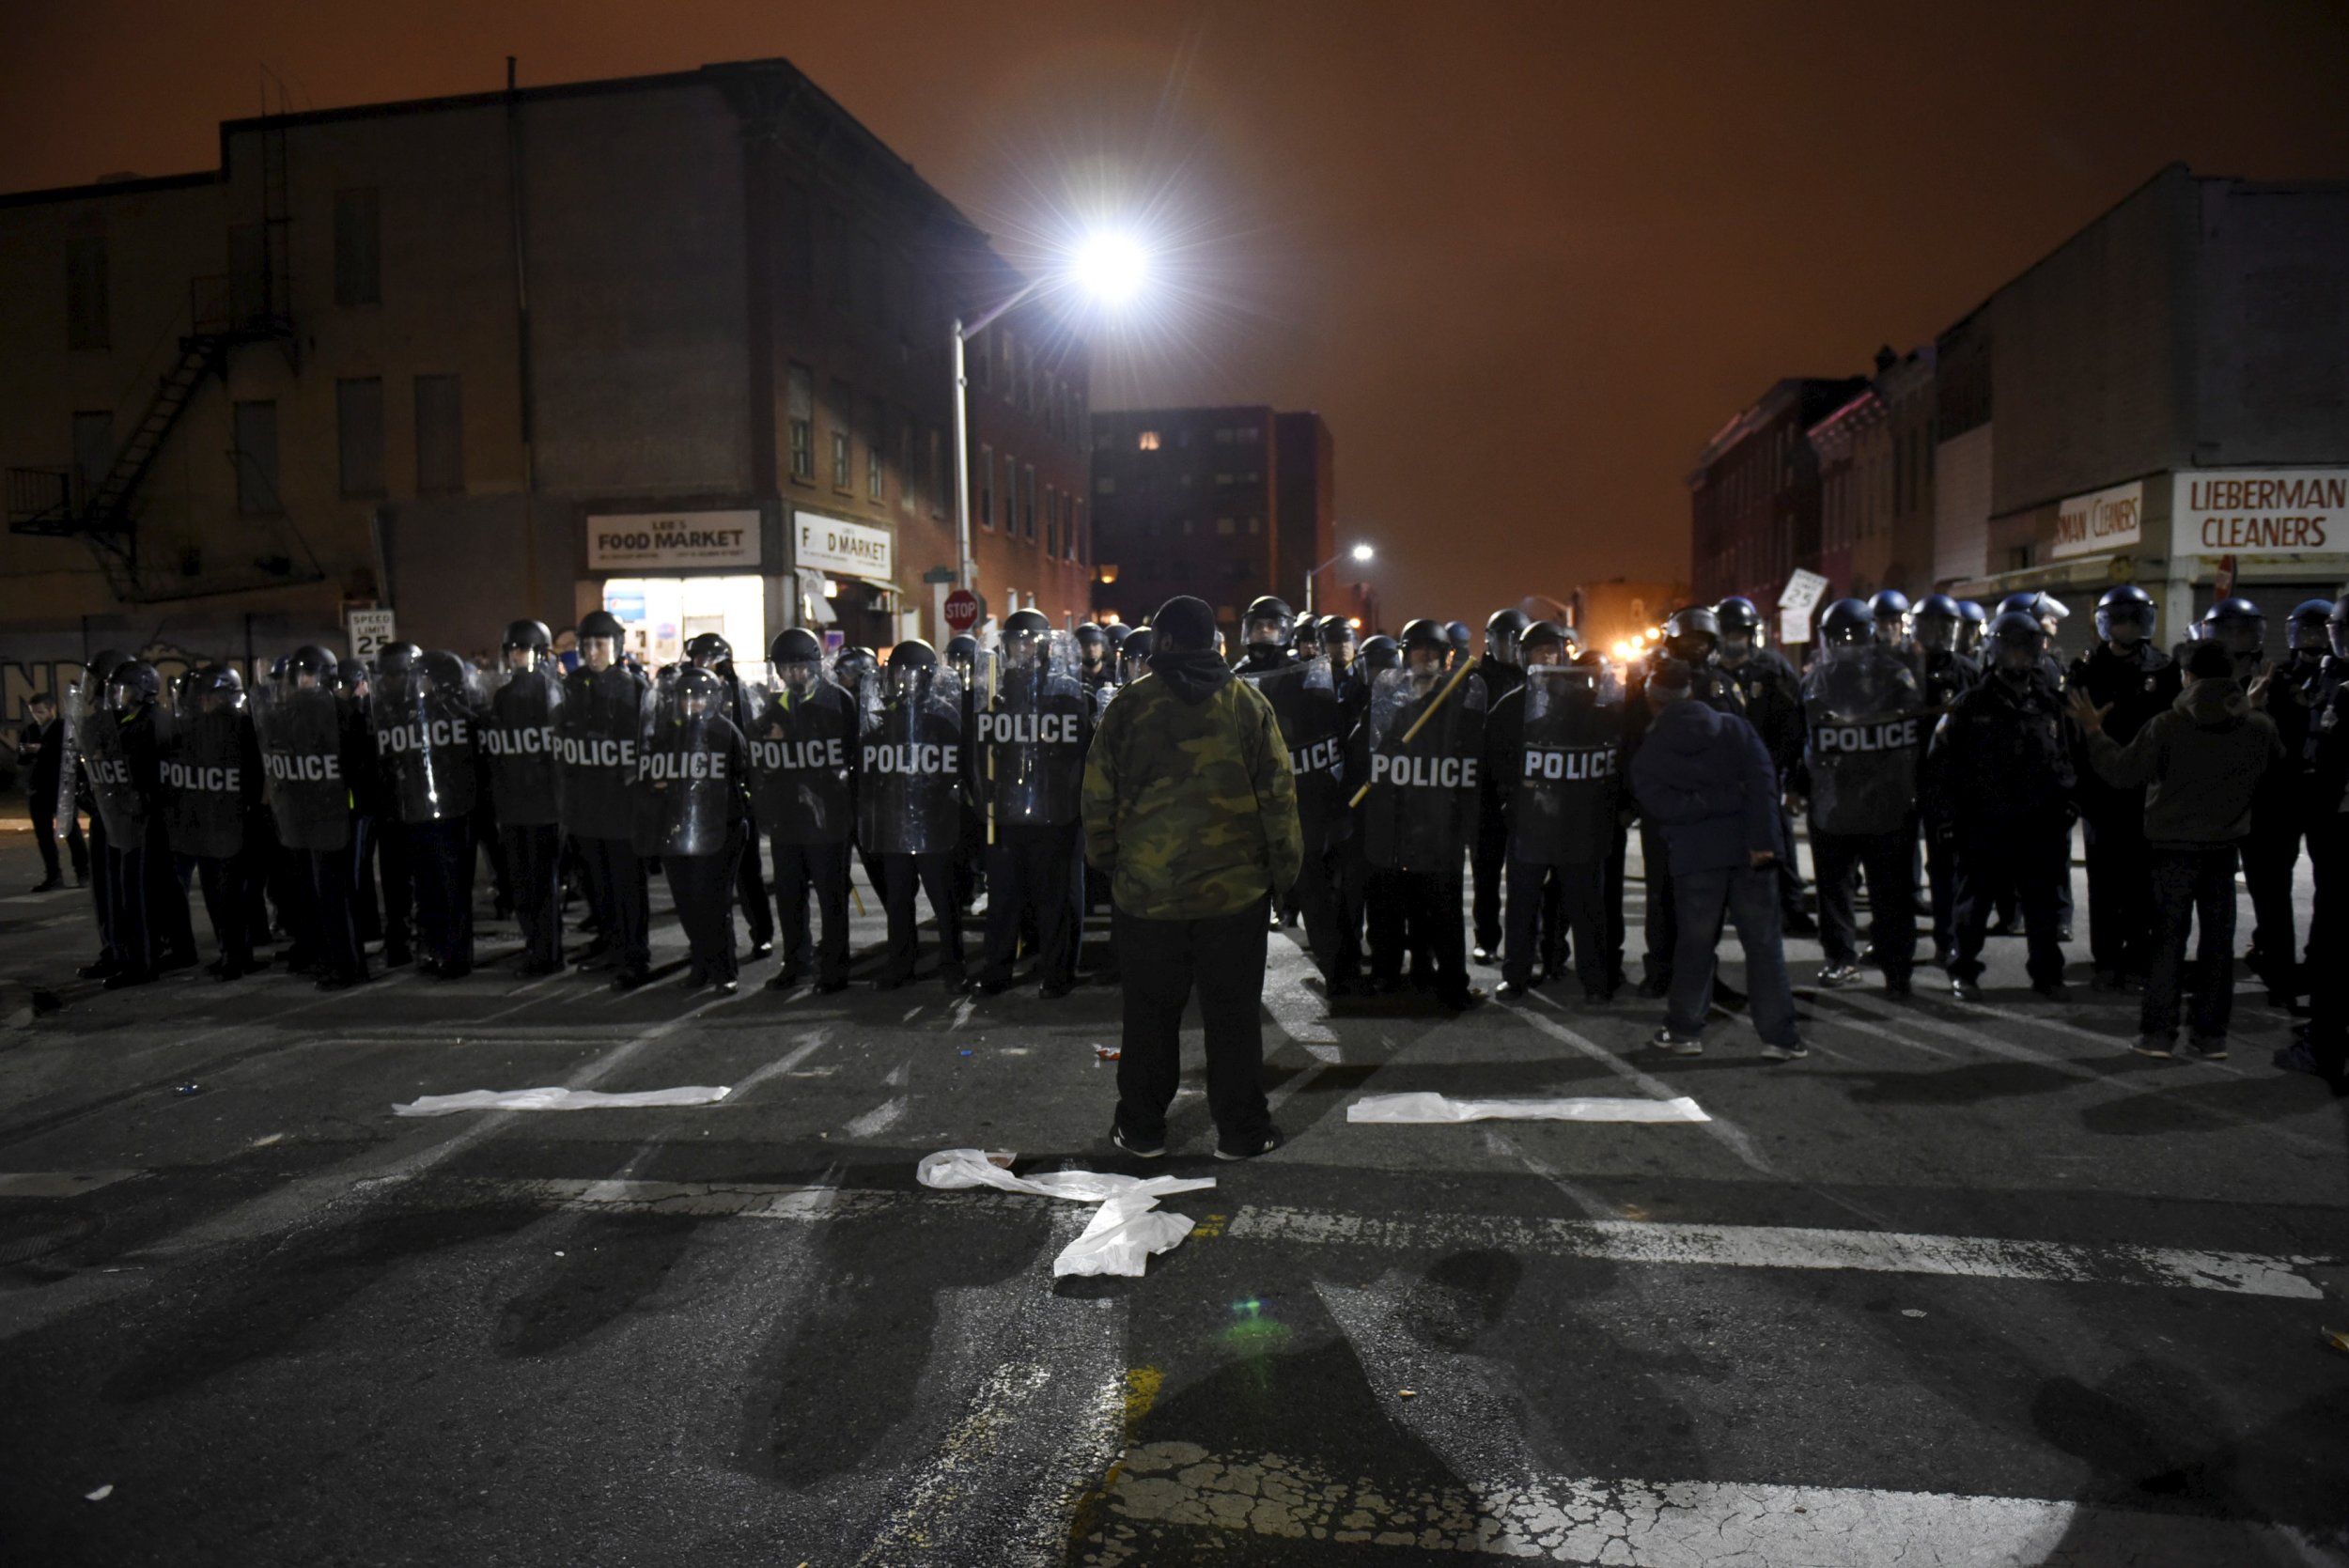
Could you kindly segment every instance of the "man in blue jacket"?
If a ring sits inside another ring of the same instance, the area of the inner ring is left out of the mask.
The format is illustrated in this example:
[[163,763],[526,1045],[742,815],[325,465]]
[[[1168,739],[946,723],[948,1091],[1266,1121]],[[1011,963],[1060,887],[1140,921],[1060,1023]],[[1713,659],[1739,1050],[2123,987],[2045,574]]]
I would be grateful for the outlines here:
[[1751,1016],[1765,1043],[1764,1055],[1777,1061],[1798,1059],[1808,1052],[1799,1036],[1782,946],[1775,863],[1781,840],[1775,765],[1760,736],[1747,721],[1690,700],[1691,672],[1686,661],[1666,657],[1650,673],[1647,691],[1656,716],[1631,766],[1631,783],[1641,810],[1664,830],[1678,919],[1665,1022],[1651,1044],[1676,1056],[1699,1056],[1703,1020],[1713,994],[1718,940],[1724,915],[1735,924],[1745,955]]

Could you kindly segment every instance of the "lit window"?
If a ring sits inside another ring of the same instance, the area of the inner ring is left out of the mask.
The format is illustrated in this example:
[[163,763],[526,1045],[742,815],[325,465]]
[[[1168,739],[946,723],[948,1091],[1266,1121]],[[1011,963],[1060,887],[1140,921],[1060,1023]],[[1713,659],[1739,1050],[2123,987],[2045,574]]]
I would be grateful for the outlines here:
[[1143,430],[1138,435],[1138,451],[1158,451],[1160,446],[1160,437],[1157,430]]

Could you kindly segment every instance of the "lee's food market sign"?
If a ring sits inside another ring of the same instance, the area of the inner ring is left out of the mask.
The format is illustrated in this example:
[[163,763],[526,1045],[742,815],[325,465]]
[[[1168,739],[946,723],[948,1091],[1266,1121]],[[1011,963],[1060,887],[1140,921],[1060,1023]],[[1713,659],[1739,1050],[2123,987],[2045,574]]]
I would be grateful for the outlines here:
[[675,513],[589,516],[586,520],[588,570],[597,572],[633,573],[648,569],[755,567],[760,565],[760,514],[755,509]]
[[795,565],[803,569],[817,569],[832,576],[844,575],[886,583],[893,580],[894,540],[889,531],[802,508],[793,509]]
[[2172,551],[2176,555],[2349,553],[2349,468],[2203,471],[2179,473],[2172,479]]

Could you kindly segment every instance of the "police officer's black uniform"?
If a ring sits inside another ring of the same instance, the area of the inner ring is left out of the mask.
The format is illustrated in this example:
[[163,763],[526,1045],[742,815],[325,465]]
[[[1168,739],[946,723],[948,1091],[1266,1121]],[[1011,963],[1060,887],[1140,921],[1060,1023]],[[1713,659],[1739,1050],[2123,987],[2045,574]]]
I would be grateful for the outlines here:
[[501,651],[505,665],[478,733],[505,869],[506,888],[524,942],[523,974],[550,974],[562,967],[561,850],[558,721],[565,693],[561,672],[553,662],[550,633],[542,622],[518,621],[508,626]]
[[[2150,966],[2153,902],[2149,852],[2143,831],[2144,787],[2116,789],[2085,764],[2085,755],[2076,760],[2088,882],[2090,950],[2097,985],[2108,989],[2144,977]],[[2084,691],[2097,707],[2109,709],[2103,722],[2104,732],[2123,747],[2150,722],[2175,703],[2184,684],[2179,667],[2155,644],[2155,607],[2143,589],[2125,584],[2105,593],[2096,609],[2099,644],[2071,664],[2064,679],[2067,690]],[[2126,619],[2141,629],[2135,644],[2114,642],[2109,628]]]
[[976,718],[974,749],[991,809],[993,838],[987,850],[988,902],[979,988],[994,994],[1010,988],[1023,924],[1033,923],[1042,995],[1051,1000],[1073,989],[1077,951],[1081,939],[1081,791],[1085,757],[1093,731],[1093,700],[1078,676],[1074,639],[1054,637],[1041,613],[1021,610],[1006,619],[995,693]]
[[[853,828],[859,720],[852,698],[823,670],[821,644],[803,628],[780,633],[770,648],[770,684],[754,696],[745,691],[754,812],[765,829],[773,855],[773,886],[780,915],[781,965],[769,987],[786,990],[801,982],[812,961],[818,991],[834,992],[848,985],[850,835]],[[811,947],[808,899],[815,897],[821,935]]]

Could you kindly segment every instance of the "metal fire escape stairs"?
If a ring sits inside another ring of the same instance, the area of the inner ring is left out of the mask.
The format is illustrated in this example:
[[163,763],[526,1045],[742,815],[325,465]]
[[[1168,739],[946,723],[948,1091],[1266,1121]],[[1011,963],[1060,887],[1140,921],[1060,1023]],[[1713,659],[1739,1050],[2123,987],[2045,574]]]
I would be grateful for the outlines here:
[[[299,344],[289,308],[289,195],[283,101],[261,133],[263,216],[258,277],[248,272],[202,276],[191,281],[186,314],[175,317],[142,364],[140,381],[160,358],[164,362],[137,422],[94,483],[76,467],[10,468],[6,476],[9,531],[25,536],[81,538],[88,545],[118,598],[134,603],[198,596],[245,585],[210,582],[173,565],[144,559],[139,549],[137,503],[145,481],[191,403],[215,375],[225,380],[233,350],[247,344],[274,343],[299,370]],[[293,580],[290,567],[260,561],[263,576],[276,583]]]

